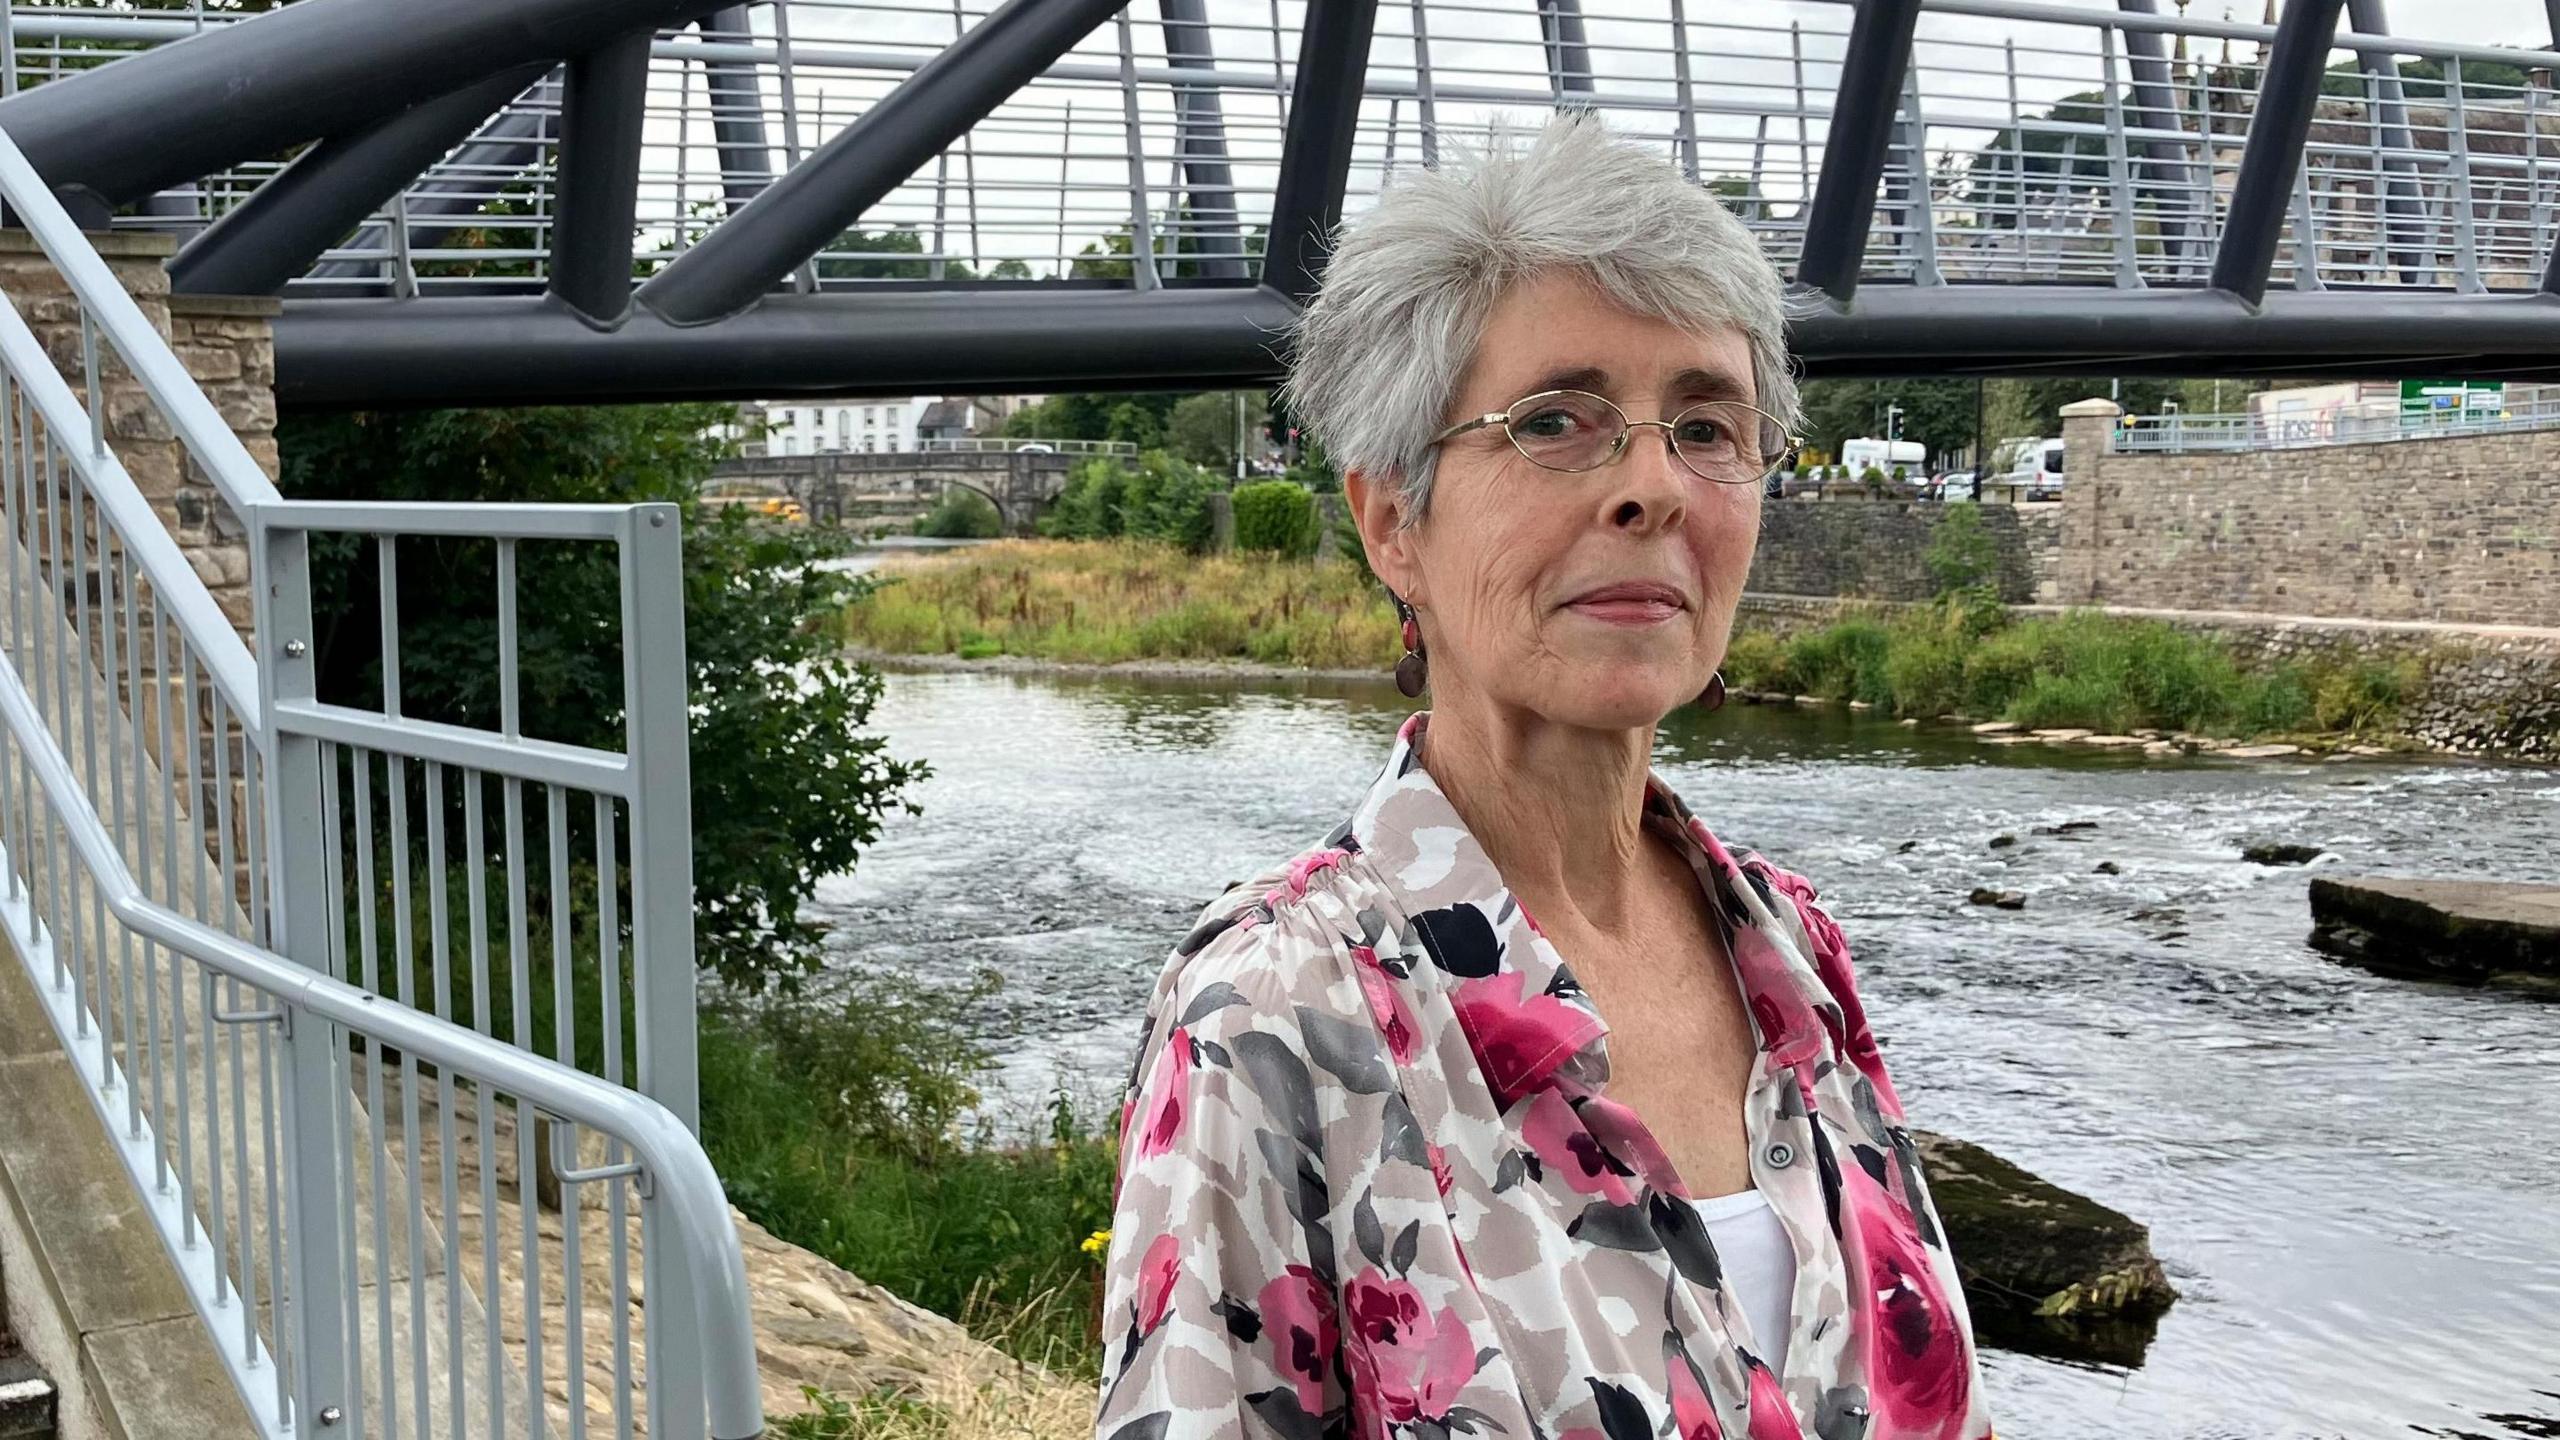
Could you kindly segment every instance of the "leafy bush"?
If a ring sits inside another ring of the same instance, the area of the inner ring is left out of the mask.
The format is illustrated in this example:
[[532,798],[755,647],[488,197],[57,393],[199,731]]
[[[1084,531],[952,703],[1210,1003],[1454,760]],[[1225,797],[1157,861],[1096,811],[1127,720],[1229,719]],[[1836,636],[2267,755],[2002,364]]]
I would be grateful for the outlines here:
[[1980,590],[1996,597],[1999,558],[1997,546],[1985,528],[1979,503],[1948,503],[1938,513],[1923,560],[1941,596]]
[[965,538],[984,539],[997,538],[1003,534],[1002,516],[993,503],[975,491],[954,487],[947,491],[934,509],[917,522],[916,533],[926,537],[953,539]]
[[1039,521],[1040,534],[1057,538],[1087,540],[1108,538],[1121,534],[1122,506],[1130,480],[1130,471],[1117,460],[1099,456],[1075,465],[1050,511]]
[[1890,698],[1884,663],[1892,640],[1885,626],[1868,619],[1851,619],[1821,630],[1804,633],[1792,638],[1787,645],[1787,666],[1805,692],[1836,700],[1851,699],[1880,702]]
[[1767,630],[1735,633],[1729,641],[1721,668],[1731,686],[1742,689],[1795,693],[1795,677],[1789,668],[1786,642]]
[[1233,493],[1236,543],[1240,549],[1296,558],[1313,554],[1318,535],[1318,517],[1314,498],[1304,487],[1285,479],[1240,486]]
[[2312,719],[2319,728],[2357,733],[2389,729],[2396,723],[2404,706],[2423,684],[2423,668],[2413,660],[2378,660],[2366,659],[2319,671],[2311,689]]
[[701,1056],[704,1143],[734,1202],[760,1225],[913,1302],[959,1320],[978,1335],[1027,1360],[1091,1376],[1101,1351],[1093,1327],[1099,1271],[1078,1244],[1110,1222],[1115,1148],[1061,1100],[1051,1108],[1047,1144],[1002,1149],[956,1130],[990,1061],[967,1018],[993,981],[946,994],[867,974],[836,995],[758,1012],[722,1007],[704,1016]]
[[[754,525],[735,507],[714,515],[694,503],[727,442],[714,437],[734,412],[720,405],[288,414],[279,428],[283,491],[292,498],[595,503],[674,502],[684,507],[683,580],[689,672],[696,956],[741,989],[791,983],[816,965],[821,928],[800,910],[819,879],[848,871],[926,768],[893,758],[867,723],[880,694],[879,676],[843,657],[829,621],[871,583],[821,567],[838,542],[810,527]],[[621,592],[612,546],[525,541],[517,580],[519,714],[526,735],[618,751],[623,742],[623,683],[614,631]],[[485,540],[412,538],[399,543],[403,710],[416,718],[495,728],[499,701],[494,546]],[[318,692],[323,700],[368,705],[382,695],[378,574],[373,544],[353,536],[315,536],[311,545]],[[535,866],[529,899],[539,910],[549,879]],[[459,830],[460,788],[446,791]]]
[[1172,545],[1196,554],[1206,552],[1212,536],[1211,497],[1225,486],[1214,473],[1158,450],[1143,454],[1138,469],[1129,476],[1121,498],[1119,526],[1113,534]]

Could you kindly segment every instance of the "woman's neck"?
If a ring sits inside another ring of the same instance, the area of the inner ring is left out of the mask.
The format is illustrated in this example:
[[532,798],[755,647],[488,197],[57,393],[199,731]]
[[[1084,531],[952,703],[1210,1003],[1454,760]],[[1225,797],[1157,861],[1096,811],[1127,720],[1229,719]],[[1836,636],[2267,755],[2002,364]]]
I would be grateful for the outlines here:
[[1630,912],[1645,873],[1642,813],[1652,739],[1651,730],[1605,731],[1563,726],[1521,710],[1437,695],[1422,749],[1423,764],[1513,892],[1534,899],[1531,909],[1543,922],[1576,920],[1602,931],[1614,930]]

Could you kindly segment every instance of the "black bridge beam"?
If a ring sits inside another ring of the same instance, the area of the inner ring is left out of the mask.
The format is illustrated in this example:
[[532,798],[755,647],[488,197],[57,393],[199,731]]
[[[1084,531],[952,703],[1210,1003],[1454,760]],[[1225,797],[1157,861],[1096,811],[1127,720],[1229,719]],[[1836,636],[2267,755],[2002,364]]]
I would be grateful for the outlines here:
[[[289,301],[276,329],[279,401],[293,407],[616,403],[647,400],[1246,387],[1276,381],[1284,363],[1277,343],[1299,313],[1291,299],[1268,287],[1180,286],[1156,291],[994,283],[956,290],[909,289],[773,296],[743,315],[706,327],[678,327],[640,309],[618,331],[599,331],[556,300],[533,296],[390,301]],[[2277,291],[2257,305],[2211,289],[2120,291],[2098,286],[1875,286],[1863,290],[1853,311],[1823,308],[1793,321],[1789,341],[1811,376],[2097,374],[2190,375],[2205,355],[2217,374],[2393,378],[2408,373],[2520,378],[2560,371],[2560,295]]]
[[1866,0],[1855,10],[1798,265],[1798,283],[1823,292],[1844,306],[1855,295],[1908,67],[1921,0]]
[[631,306],[635,213],[653,32],[639,29],[569,63],[563,97],[563,125],[555,196],[557,212],[551,231],[550,291],[583,315],[601,323],[617,323]]
[[781,277],[825,247],[827,243],[1120,8],[1120,0],[1008,0],[904,81],[640,288],[641,305],[676,324],[701,324],[736,314],[762,299]]
[[77,198],[117,208],[252,158],[358,128],[485,79],[498,69],[584,54],[626,32],[683,23],[713,7],[702,0],[325,0],[307,0],[33,88],[0,102],[0,124],[50,185]]
[[[773,181],[773,171],[758,77],[754,65],[739,60],[709,59],[703,62],[708,103],[723,182],[725,210],[734,215]],[[710,12],[697,23],[704,36],[751,38],[753,29],[747,5],[731,3]]]
[[1262,287],[1179,287],[1138,294],[1117,286],[1089,288],[995,282],[967,289],[773,295],[739,316],[709,326],[681,327],[639,306],[617,330],[598,330],[553,298],[440,296],[431,300],[290,302],[277,328],[279,403],[322,408],[619,403],[682,398],[982,392],[1031,393],[1045,388],[1189,390],[1258,384],[1277,372],[1270,338],[1296,318],[1295,306]]
[[2288,0],[2280,15],[2275,36],[2262,58],[2259,96],[2213,264],[2211,285],[2254,306],[2265,297],[2279,238],[2292,197],[2344,0]]
[[489,115],[544,75],[549,63],[537,61],[412,107],[382,122],[314,145],[185,245],[168,266],[171,288],[176,294],[267,295],[278,293],[429,166],[469,138]]
[[1378,0],[1308,0],[1283,156],[1274,194],[1262,275],[1264,285],[1301,303],[1316,294],[1333,230],[1339,221],[1368,65]]

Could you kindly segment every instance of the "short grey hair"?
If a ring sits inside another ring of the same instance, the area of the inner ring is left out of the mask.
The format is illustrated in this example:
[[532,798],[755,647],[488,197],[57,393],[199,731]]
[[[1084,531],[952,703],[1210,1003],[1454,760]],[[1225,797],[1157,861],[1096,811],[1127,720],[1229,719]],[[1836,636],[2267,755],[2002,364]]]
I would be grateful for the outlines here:
[[1799,400],[1784,341],[1784,285],[1744,224],[1708,191],[1685,178],[1665,156],[1613,131],[1589,112],[1566,111],[1549,120],[1521,146],[1518,128],[1498,121],[1481,151],[1445,145],[1440,165],[1396,177],[1370,211],[1341,227],[1320,292],[1299,320],[1284,401],[1337,465],[1398,484],[1410,522],[1427,510],[1434,472],[1433,436],[1443,429],[1493,308],[1513,283],[1554,269],[1578,272],[1621,308],[1699,332],[1732,325],[1747,337],[1757,405],[1794,430]]

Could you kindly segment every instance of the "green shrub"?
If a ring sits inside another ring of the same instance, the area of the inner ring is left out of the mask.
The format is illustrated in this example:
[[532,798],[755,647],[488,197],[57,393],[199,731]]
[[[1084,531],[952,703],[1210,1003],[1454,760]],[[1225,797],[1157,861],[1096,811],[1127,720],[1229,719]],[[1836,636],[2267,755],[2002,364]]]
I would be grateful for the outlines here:
[[2315,710],[2312,697],[2298,668],[2289,665],[2249,678],[2243,686],[2236,709],[2241,728],[2251,734],[2299,731],[2312,719]]
[[968,1018],[994,981],[943,994],[884,976],[861,975],[835,996],[754,1012],[719,1006],[704,1016],[701,1050],[704,1143],[734,1202],[759,1224],[908,1300],[959,1320],[976,1334],[1027,1360],[1091,1376],[1101,1352],[1093,1327],[1099,1269],[1078,1246],[1110,1221],[1115,1147],[1062,1101],[1052,1105],[1047,1143],[1003,1149],[956,1132],[990,1060]]
[[1923,561],[1934,580],[1940,597],[1976,591],[1996,594],[1999,550],[1984,526],[1979,503],[1948,503],[1938,512]]
[[1796,680],[1788,665],[1787,644],[1774,633],[1754,630],[1734,634],[1729,641],[1721,669],[1732,687],[1751,690],[1795,693]]
[[2319,729],[2362,733],[2394,727],[2404,706],[2423,684],[2423,668],[2414,661],[2363,659],[2317,671],[2311,687],[2312,719]]
[[1002,643],[985,635],[967,637],[957,647],[955,652],[959,659],[972,660],[992,657],[1003,653]]
[[1881,702],[1890,698],[1884,664],[1892,642],[1887,627],[1872,620],[1851,619],[1818,631],[1806,632],[1791,639],[1787,646],[1787,667],[1805,692],[1836,700],[1849,699]]
[[953,487],[947,491],[933,510],[919,520],[915,532],[926,537],[952,539],[992,539],[1003,534],[1002,516],[994,504],[974,491]]
[[1225,486],[1215,474],[1159,450],[1142,455],[1138,469],[1129,476],[1120,501],[1118,535],[1175,545],[1194,554],[1206,551],[1212,534],[1211,496]]
[[1121,534],[1123,501],[1131,478],[1128,468],[1110,457],[1097,457],[1075,465],[1052,508],[1039,522],[1040,534],[1057,538],[1090,540],[1109,538]]
[[2112,676],[2101,674],[2076,674],[2047,671],[2036,674],[2006,711],[2007,718],[2031,727],[2079,727],[2108,732],[2121,732],[2135,727],[2143,719],[2136,705]]
[[1237,548],[1292,557],[1312,555],[1318,535],[1318,517],[1314,498],[1308,490],[1292,481],[1274,480],[1237,487],[1232,495]]
[[1966,642],[1960,635],[1945,633],[1940,627],[1915,625],[1895,628],[1883,671],[1891,710],[1898,716],[1930,717],[1959,710],[1964,700]]

